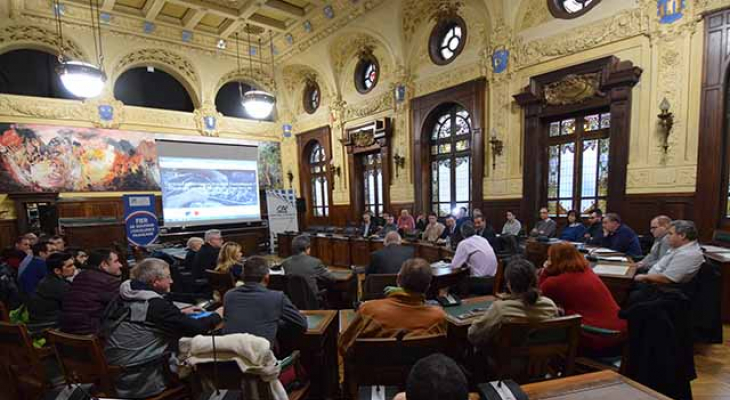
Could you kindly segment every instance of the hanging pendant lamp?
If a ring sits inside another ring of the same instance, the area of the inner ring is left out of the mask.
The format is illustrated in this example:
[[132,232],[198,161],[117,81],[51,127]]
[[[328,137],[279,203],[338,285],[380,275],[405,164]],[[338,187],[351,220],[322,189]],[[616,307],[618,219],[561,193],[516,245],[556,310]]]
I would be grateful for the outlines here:
[[[242,106],[248,115],[257,120],[263,120],[268,118],[272,115],[276,102],[275,96],[267,91],[252,88],[244,93],[240,93]],[[248,33],[249,53],[249,61],[251,73],[253,74],[252,54],[251,53],[250,27],[247,24],[246,29]],[[260,65],[262,65],[262,53],[261,42],[259,38],[258,50],[260,57]],[[274,64],[273,51],[273,42],[271,42],[272,72],[272,78],[274,78],[273,73]],[[239,81],[239,92],[242,92],[241,85]],[[271,41],[274,37],[270,35]],[[240,60],[239,62],[239,70],[240,68]]]

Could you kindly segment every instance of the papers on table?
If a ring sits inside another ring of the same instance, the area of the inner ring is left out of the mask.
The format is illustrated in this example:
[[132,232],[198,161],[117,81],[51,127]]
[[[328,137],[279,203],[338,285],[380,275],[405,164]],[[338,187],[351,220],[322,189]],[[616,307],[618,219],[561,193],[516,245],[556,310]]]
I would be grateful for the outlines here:
[[594,254],[602,254],[617,253],[617,251],[611,249],[605,248],[596,248],[590,251],[590,252]]
[[596,258],[601,261],[621,262],[629,262],[628,258],[621,256],[597,256]]
[[730,248],[716,246],[710,245],[701,245],[701,246],[706,252],[715,253],[730,253]]
[[629,267],[627,266],[623,266],[604,264],[597,264],[593,269],[594,273],[601,275],[616,275],[623,276],[627,274]]
[[436,262],[431,264],[431,268],[451,268],[451,264],[444,261],[438,261]]

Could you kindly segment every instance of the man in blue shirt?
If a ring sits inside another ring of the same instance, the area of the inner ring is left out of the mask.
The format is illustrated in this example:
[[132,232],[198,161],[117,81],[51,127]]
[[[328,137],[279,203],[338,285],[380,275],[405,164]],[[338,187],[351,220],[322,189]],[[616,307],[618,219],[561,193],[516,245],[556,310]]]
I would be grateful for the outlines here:
[[19,277],[18,279],[20,288],[25,294],[29,295],[34,293],[38,284],[45,276],[47,272],[46,259],[53,251],[53,247],[46,241],[42,241],[35,244],[32,248],[34,257],[25,267],[19,270]]
[[603,224],[604,236],[601,242],[601,246],[620,252],[632,257],[640,257],[643,255],[638,238],[634,231],[629,227],[621,222],[620,216],[615,213],[607,213],[603,219],[602,224]]

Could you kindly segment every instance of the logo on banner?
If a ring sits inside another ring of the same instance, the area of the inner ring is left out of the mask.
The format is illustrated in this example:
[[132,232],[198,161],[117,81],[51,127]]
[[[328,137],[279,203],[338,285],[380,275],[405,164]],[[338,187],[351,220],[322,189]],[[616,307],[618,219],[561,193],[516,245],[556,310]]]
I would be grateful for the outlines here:
[[131,245],[140,246],[146,246],[155,242],[159,235],[159,225],[157,216],[155,212],[155,202],[154,195],[124,195],[125,225],[128,241]]

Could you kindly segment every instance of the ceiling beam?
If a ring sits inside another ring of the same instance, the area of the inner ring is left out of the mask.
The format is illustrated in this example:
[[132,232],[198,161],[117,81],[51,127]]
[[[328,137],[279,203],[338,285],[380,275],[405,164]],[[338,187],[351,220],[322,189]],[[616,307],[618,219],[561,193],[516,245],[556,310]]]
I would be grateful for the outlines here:
[[209,1],[207,2],[199,0],[167,0],[172,3],[180,5],[197,10],[202,9],[206,10],[208,12],[224,17],[230,18],[234,18],[238,16],[238,11],[234,8],[223,6]]
[[286,2],[282,0],[269,0],[264,3],[264,7],[267,8],[285,13],[298,18],[302,17],[307,13],[304,9],[291,4]]
[[244,21],[237,19],[233,20],[227,20],[223,23],[222,28],[219,33],[220,38],[226,39],[233,34],[240,28]]
[[161,11],[165,4],[165,0],[147,0],[147,1],[143,9],[144,16],[147,21],[153,21]]
[[189,9],[185,14],[182,21],[183,24],[186,29],[194,29],[203,18],[206,14],[206,10],[200,9]]
[[103,0],[101,7],[102,10],[105,11],[112,11],[114,7],[116,0]]
[[265,29],[271,29],[278,32],[284,32],[286,29],[286,23],[275,19],[258,14],[254,14],[249,17],[247,21],[250,25],[255,25]]
[[252,15],[260,8],[264,1],[258,0],[248,0],[248,2],[239,9],[238,16],[240,18],[247,19]]

